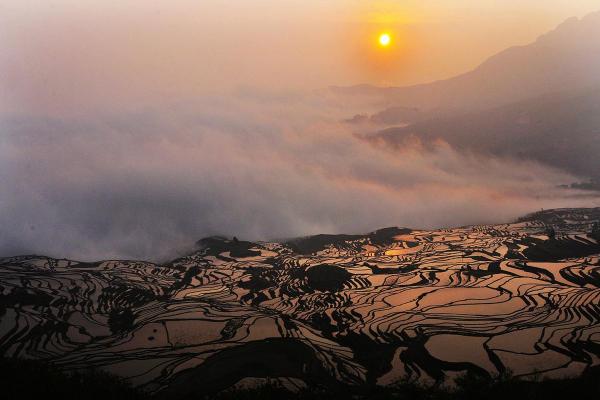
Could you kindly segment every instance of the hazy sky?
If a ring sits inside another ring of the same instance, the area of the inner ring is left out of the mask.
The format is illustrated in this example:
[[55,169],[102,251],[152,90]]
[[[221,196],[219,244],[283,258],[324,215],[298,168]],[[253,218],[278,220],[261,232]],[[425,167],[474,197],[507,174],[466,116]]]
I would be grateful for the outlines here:
[[[224,90],[241,85],[271,89],[306,88],[363,83],[403,85],[445,78],[472,68],[489,56],[511,45],[528,43],[570,16],[581,16],[600,7],[597,0],[436,0],[371,1],[359,0],[174,0],[168,1],[128,0],[0,0],[0,111],[8,112],[95,110],[100,106],[124,106]],[[390,49],[382,51],[375,46],[375,35],[382,30],[391,31],[394,42]]]
[[[357,138],[344,119],[371,111],[357,100],[339,99],[325,91],[312,91],[326,86],[359,84],[402,85],[441,79],[470,69],[507,46],[529,43],[570,16],[581,16],[600,7],[596,0],[441,0],[437,1],[241,0],[99,1],[79,0],[0,0],[0,256],[32,253],[89,260],[112,257],[163,260],[189,248],[198,239],[211,234],[226,234],[248,239],[271,239],[318,233],[365,232],[387,226],[432,227],[504,221],[540,208],[598,204],[597,200],[556,187],[581,178],[525,159],[502,159],[460,152],[441,142],[426,152],[416,144],[397,150],[373,146]],[[392,35],[392,46],[384,50],[376,46],[377,33],[384,31]]]

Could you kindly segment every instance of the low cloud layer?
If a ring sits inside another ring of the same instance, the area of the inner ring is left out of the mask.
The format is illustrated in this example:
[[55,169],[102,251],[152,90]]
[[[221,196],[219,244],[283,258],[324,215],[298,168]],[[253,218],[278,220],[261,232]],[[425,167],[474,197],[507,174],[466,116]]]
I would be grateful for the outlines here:
[[0,157],[0,256],[34,253],[88,260],[110,258],[134,258],[165,260],[190,249],[198,238],[221,233],[258,241],[318,233],[364,232],[387,226],[432,227],[505,221],[540,208],[598,204],[597,200],[555,187],[559,184],[574,182],[577,178],[532,162],[484,158],[471,154],[460,154],[443,142],[424,152],[417,144],[401,149],[390,149],[360,140],[341,120],[358,111],[323,94],[257,93],[246,89],[230,96],[213,97],[121,114],[64,119],[4,118],[1,122]]

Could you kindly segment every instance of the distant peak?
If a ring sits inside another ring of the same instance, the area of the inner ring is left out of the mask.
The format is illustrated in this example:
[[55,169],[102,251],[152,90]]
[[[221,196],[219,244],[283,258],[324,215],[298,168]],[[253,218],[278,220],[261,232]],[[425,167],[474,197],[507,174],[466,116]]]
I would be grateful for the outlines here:
[[598,19],[596,20],[600,20],[600,10],[593,12],[586,15],[581,19],[584,21],[588,21]]
[[600,11],[596,11],[580,18],[575,16],[568,18],[558,25],[552,30],[542,35],[538,38],[538,42],[551,38],[553,38],[557,35],[567,34],[574,31],[580,30],[585,31],[590,30],[594,31],[600,27]]

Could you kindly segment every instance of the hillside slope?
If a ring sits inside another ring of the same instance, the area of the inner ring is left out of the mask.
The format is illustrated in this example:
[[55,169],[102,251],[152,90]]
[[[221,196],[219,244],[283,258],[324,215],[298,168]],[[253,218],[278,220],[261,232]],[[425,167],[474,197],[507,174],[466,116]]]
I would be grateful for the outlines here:
[[600,356],[600,209],[570,209],[539,212],[510,224],[465,227],[430,231],[388,228],[366,235],[323,235],[282,243],[256,243],[220,238],[203,239],[197,252],[162,265],[139,261],[108,261],[85,263],[32,255],[0,259],[0,348],[5,356],[48,360],[58,368],[68,370],[95,367],[117,374],[144,390],[171,396],[188,396],[213,393],[237,385],[276,381],[287,387],[366,383],[388,385],[407,378],[431,382],[451,379],[459,371],[482,377],[511,371],[518,376],[560,376],[578,374],[599,364]]
[[425,119],[406,126],[388,128],[363,136],[368,140],[383,141],[387,144],[400,148],[416,139],[426,148],[432,148],[438,140],[442,140],[458,150],[484,155],[533,160],[568,171],[579,176],[600,179],[600,89],[557,95],[549,95],[493,109],[444,117]]

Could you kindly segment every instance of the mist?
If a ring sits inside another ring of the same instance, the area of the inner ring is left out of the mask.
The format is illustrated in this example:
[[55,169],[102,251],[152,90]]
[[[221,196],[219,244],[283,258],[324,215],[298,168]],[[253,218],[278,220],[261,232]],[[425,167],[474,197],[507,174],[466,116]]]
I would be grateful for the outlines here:
[[458,152],[443,141],[425,151],[417,145],[386,149],[363,141],[342,119],[350,110],[347,102],[341,105],[326,92],[294,93],[273,93],[244,90],[225,96],[211,96],[190,102],[127,113],[65,119],[51,118],[15,118],[2,121],[4,131],[0,148],[0,181],[3,188],[0,206],[0,255],[35,253],[80,259],[129,258],[164,260],[190,250],[196,240],[209,235],[222,234],[255,240],[278,239],[317,233],[359,233],[393,225],[422,228],[506,221],[527,212],[543,208],[589,204],[592,200],[578,192],[557,188],[557,184],[575,181],[575,177],[533,162],[499,159]]
[[[433,131],[431,143],[407,140],[366,140],[366,134],[394,127],[379,124],[370,131],[346,121],[356,115],[372,115],[394,105],[385,96],[347,95],[328,87],[353,84],[398,85],[441,79],[466,71],[508,45],[528,42],[570,15],[587,13],[595,3],[556,1],[542,9],[510,1],[503,7],[520,7],[514,18],[497,18],[497,6],[482,6],[480,14],[457,7],[455,1],[436,2],[436,8],[421,2],[288,2],[284,5],[271,1],[193,3],[183,0],[169,6],[144,2],[76,2],[60,0],[41,5],[12,1],[4,2],[0,16],[0,207],[0,256],[32,253],[83,260],[125,258],[164,261],[191,250],[198,239],[211,235],[229,235],[251,240],[273,240],[320,233],[362,233],[389,226],[428,228],[507,221],[540,208],[590,206],[599,202],[590,192],[559,188],[582,179],[577,169],[543,163],[542,157],[514,157],[513,152],[483,154],[456,142]],[[373,49],[372,34],[388,28],[402,44],[385,55]],[[475,2],[464,0],[459,4],[473,6]]]

